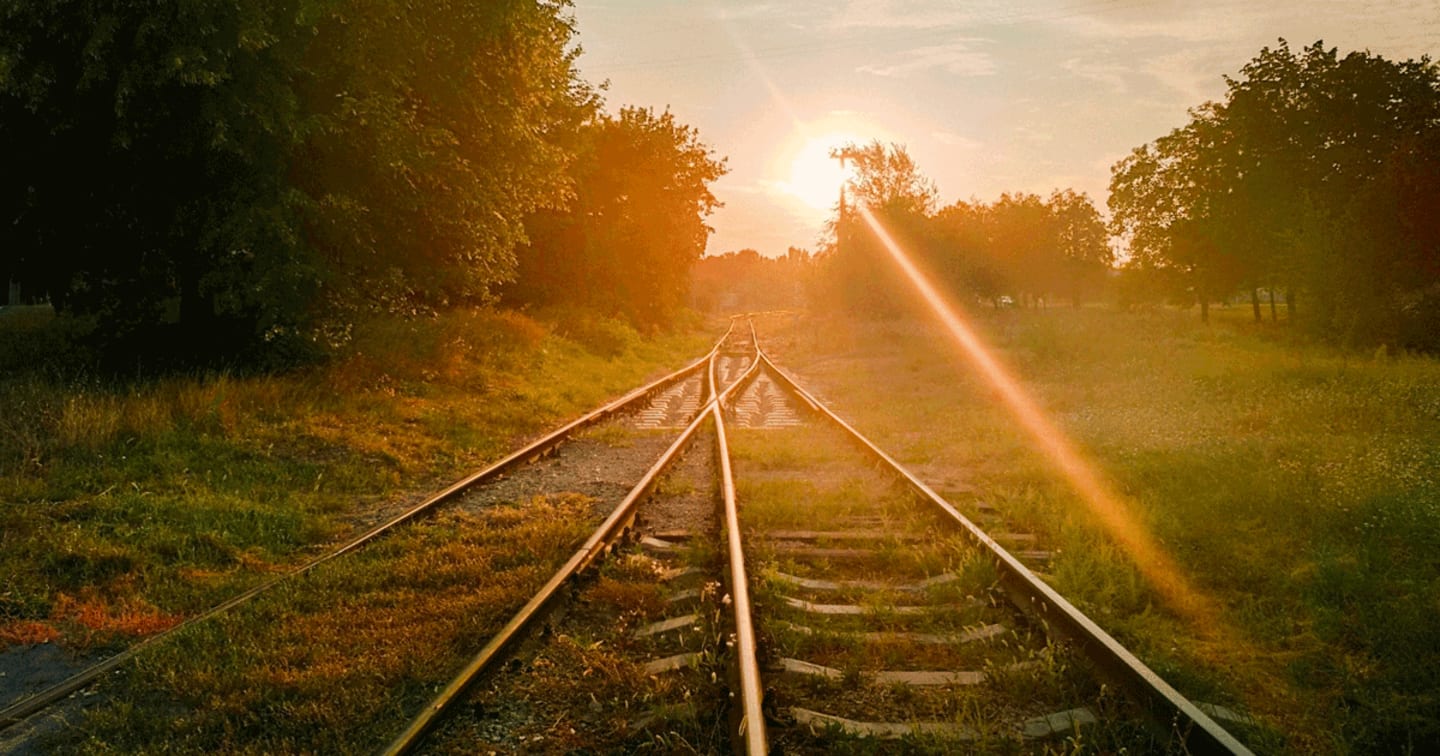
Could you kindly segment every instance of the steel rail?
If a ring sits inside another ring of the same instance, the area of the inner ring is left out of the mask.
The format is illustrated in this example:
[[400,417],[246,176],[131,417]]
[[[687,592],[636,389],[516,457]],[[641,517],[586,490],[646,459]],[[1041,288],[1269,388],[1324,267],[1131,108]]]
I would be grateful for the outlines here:
[[[733,391],[759,372],[760,361],[757,357],[743,376],[733,384],[712,406],[724,512],[724,524],[736,643],[736,661],[740,686],[740,716],[734,750],[753,756],[763,756],[769,753],[768,737],[763,711],[763,688],[759,668],[754,626],[738,513],[736,490],[723,417],[725,401],[731,396]],[[758,357],[759,353],[752,320],[751,325],[752,339]]]
[[[606,519],[565,563],[490,640],[381,753],[391,756],[410,752],[478,677],[486,671],[532,622],[536,620],[568,581],[588,567],[619,539],[633,522],[640,501],[652,491],[660,476],[677,458],[706,420],[710,419],[720,397],[726,396],[743,382],[743,376],[717,397],[712,395],[688,425]],[[712,376],[714,358],[718,353],[718,347],[710,354]],[[746,375],[756,370],[757,360]]]
[[0,732],[22,722],[116,669],[143,651],[184,630],[219,616],[282,583],[305,574],[330,561],[353,551],[411,520],[458,496],[474,486],[541,457],[579,430],[627,411],[632,405],[697,372],[710,363],[734,330],[734,321],[707,354],[681,369],[634,390],[556,429],[496,462],[456,482],[402,513],[358,536],[343,545],[288,572],[271,578],[195,616],[164,632],[145,638],[126,649],[99,661],[40,691],[0,709]]
[[1191,702],[1075,606],[1038,577],[983,530],[893,458],[804,389],[798,382],[777,366],[757,344],[758,360],[785,386],[815,412],[827,417],[879,462],[895,471],[913,491],[940,509],[978,545],[987,551],[999,569],[1002,585],[1013,602],[1081,646],[1087,654],[1100,668],[1102,674],[1139,700],[1155,723],[1182,739],[1187,751],[1199,754],[1252,754],[1251,750]]

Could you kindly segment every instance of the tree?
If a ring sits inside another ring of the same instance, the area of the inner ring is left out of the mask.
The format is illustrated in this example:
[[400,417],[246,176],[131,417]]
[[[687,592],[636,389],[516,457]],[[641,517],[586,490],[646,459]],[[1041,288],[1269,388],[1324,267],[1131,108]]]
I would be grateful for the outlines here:
[[572,171],[575,195],[568,209],[537,214],[530,222],[533,242],[520,251],[519,279],[507,296],[516,303],[553,304],[569,302],[627,318],[637,325],[652,327],[665,323],[683,303],[689,288],[690,268],[704,252],[710,231],[704,220],[720,204],[708,187],[726,171],[723,159],[717,159],[692,127],[678,123],[669,111],[659,114],[648,108],[625,107],[617,117],[599,116],[584,128],[579,157]]
[[514,272],[512,247],[523,238],[523,218],[538,208],[563,203],[568,153],[555,138],[594,98],[575,75],[567,2],[544,0],[415,4],[389,0],[260,0],[244,3],[203,0],[179,4],[83,0],[72,3],[6,3],[0,7],[0,164],[8,180],[0,191],[0,243],[22,281],[44,287],[60,311],[90,316],[110,338],[147,332],[176,319],[194,338],[180,346],[211,345],[232,355],[247,343],[314,342],[342,336],[355,309],[409,309],[483,297]]
[[1168,271],[1176,275],[1155,278],[1177,280],[1200,307],[1201,319],[1208,321],[1209,305],[1238,286],[1240,274],[1231,250],[1224,243],[1225,229],[1236,220],[1226,211],[1223,166],[1213,159],[1226,132],[1224,107],[1214,102],[1191,111],[1192,122],[1149,145],[1143,146],[1112,168],[1111,193],[1112,233],[1129,241],[1131,265],[1144,269]]
[[1109,244],[1109,235],[1104,222],[1087,194],[1068,189],[1054,191],[1046,203],[1051,217],[1053,239],[1059,259],[1050,273],[1052,280],[1048,289],[1061,292],[1068,296],[1075,307],[1079,307],[1083,299],[1097,291],[1101,286],[1114,261],[1114,253]]
[[851,162],[853,170],[847,182],[848,192],[853,201],[867,205],[872,211],[895,215],[910,215],[927,216],[933,212],[938,192],[932,181],[922,175],[903,145],[893,144],[887,147],[877,140],[863,146],[848,144],[834,151],[837,157],[842,155]]
[[[1396,62],[1360,51],[1343,56],[1319,42],[1295,53],[1283,39],[1276,48],[1265,48],[1227,83],[1226,99],[1194,109],[1190,124],[1137,150],[1113,168],[1111,206],[1116,232],[1125,235],[1139,264],[1184,270],[1199,297],[1225,296],[1242,284],[1250,289],[1259,319],[1257,288],[1283,285],[1292,313],[1296,289],[1304,289],[1314,302],[1309,323],[1324,333],[1376,340],[1400,339],[1435,301],[1425,293],[1438,283],[1428,263],[1410,264],[1432,254],[1423,218],[1434,212],[1419,174],[1400,179],[1401,165],[1433,165],[1440,122],[1440,71],[1428,60]],[[1393,232],[1402,228],[1419,230],[1418,237]]]
[[[863,146],[848,144],[834,151],[833,155],[850,161],[852,172],[846,183],[846,195],[852,207],[862,206],[911,257],[921,268],[933,268],[930,252],[934,247],[929,216],[934,209],[937,193],[933,183],[922,175],[902,144],[884,145],[877,140]],[[843,212],[830,221],[833,242],[822,253],[820,290],[828,291],[827,298],[837,305],[873,315],[894,316],[914,297],[874,230],[859,212]]]

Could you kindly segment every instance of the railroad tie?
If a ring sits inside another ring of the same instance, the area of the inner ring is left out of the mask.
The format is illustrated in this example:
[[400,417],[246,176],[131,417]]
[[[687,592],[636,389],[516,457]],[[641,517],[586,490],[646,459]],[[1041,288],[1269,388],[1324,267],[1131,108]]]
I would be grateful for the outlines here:
[[[793,706],[790,712],[798,724],[808,727],[817,734],[827,728],[836,727],[851,735],[887,740],[894,740],[917,735],[939,736],[955,740],[975,740],[979,735],[973,729],[947,722],[910,722],[906,723],[864,722]],[[1033,740],[1050,738],[1068,734],[1080,727],[1092,725],[1098,720],[1089,708],[1076,708],[1026,720],[1018,726],[1019,734],[1024,738]]]
[[845,580],[835,581],[800,577],[777,571],[770,574],[777,580],[806,589],[820,591],[839,591],[849,589],[910,592],[915,593],[923,592],[933,586],[947,583],[960,579],[955,573],[945,573],[914,584],[896,584],[879,581],[857,580]]
[[652,623],[638,629],[633,633],[633,637],[638,639],[692,626],[698,622],[701,617],[697,614],[689,614]]
[[[971,686],[985,682],[986,673],[977,671],[889,671],[860,671],[862,679],[881,685],[905,685],[917,687]],[[780,664],[783,673],[820,677],[829,680],[841,680],[846,676],[846,671],[792,658],[781,658]]]
[[642,668],[643,673],[649,676],[655,676],[693,666],[699,661],[701,655],[697,652],[689,652],[656,659],[646,663]]
[[780,626],[798,634],[810,636],[823,633],[851,638],[870,643],[914,643],[930,645],[957,645],[993,639],[1010,632],[1009,628],[1001,624],[991,623],[968,628],[959,633],[930,633],[887,631],[874,632],[854,631],[819,630],[803,625],[783,621]]
[[785,603],[792,608],[813,614],[839,616],[888,615],[919,615],[936,612],[947,608],[942,606],[873,606],[849,604],[819,604],[791,597],[784,597]]
[[791,707],[790,712],[797,724],[807,727],[815,735],[833,727],[852,735],[887,740],[896,740],[906,737],[920,735],[936,736],[954,740],[975,740],[978,734],[970,728],[947,722],[913,722],[907,723],[865,722],[828,714],[799,707]]
[[681,544],[676,543],[647,535],[642,537],[639,542],[643,548],[649,551],[655,551],[665,553],[673,552],[681,548]]

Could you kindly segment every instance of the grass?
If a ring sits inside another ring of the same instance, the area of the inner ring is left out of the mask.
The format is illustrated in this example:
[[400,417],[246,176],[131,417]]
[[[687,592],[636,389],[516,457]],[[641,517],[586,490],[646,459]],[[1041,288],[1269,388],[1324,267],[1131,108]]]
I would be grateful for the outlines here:
[[0,310],[0,595],[0,647],[51,640],[79,652],[100,651],[167,627],[351,536],[384,515],[501,455],[521,441],[704,352],[711,338],[693,329],[644,339],[611,323],[571,315],[553,324],[508,311],[457,311],[428,320],[370,322],[359,329],[350,351],[328,363],[277,375],[202,374],[122,380],[97,376],[69,357],[73,345],[67,324],[40,307]]
[[83,726],[60,733],[44,746],[55,751],[93,753],[172,751],[202,753],[373,752],[393,737],[431,694],[450,677],[553,572],[597,518],[589,499],[571,493],[472,513],[453,509],[440,513],[346,559],[327,563],[298,583],[286,585],[214,621],[184,630],[101,684],[106,703],[87,714]]
[[[726,750],[725,693],[726,665],[718,583],[692,576],[669,583],[661,578],[668,569],[699,566],[709,575],[718,574],[720,556],[713,543],[703,537],[665,556],[650,556],[637,547],[620,547],[578,584],[575,595],[542,635],[519,653],[507,673],[497,674],[470,694],[470,706],[446,722],[425,746],[434,753],[508,752],[719,753]],[[681,652],[699,653],[699,661],[692,667],[661,674],[646,675],[642,663]],[[701,618],[695,625],[638,638],[634,632],[650,623],[693,612]],[[683,587],[697,588],[701,594],[692,602],[668,603],[665,598]]]
[[1222,311],[1208,328],[1183,312],[1050,311],[986,313],[976,326],[1039,403],[1131,503],[1142,526],[1222,612],[1222,632],[1193,626],[1167,609],[1131,562],[1011,419],[997,397],[936,328],[912,322],[806,321],[785,329],[781,360],[826,394],[840,413],[928,480],[948,479],[997,507],[1010,530],[1036,533],[1057,553],[1050,568],[1055,585],[1190,696],[1247,710],[1261,721],[1245,735],[1259,752],[1419,753],[1440,746],[1440,516],[1440,360],[1385,351],[1352,353],[1306,342],[1283,328],[1250,325]]

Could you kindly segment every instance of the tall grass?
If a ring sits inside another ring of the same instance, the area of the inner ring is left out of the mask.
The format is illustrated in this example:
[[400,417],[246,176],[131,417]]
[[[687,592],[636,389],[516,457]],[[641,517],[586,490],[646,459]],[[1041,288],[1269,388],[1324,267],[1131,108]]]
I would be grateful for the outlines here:
[[[988,313],[979,325],[986,338],[1044,408],[1130,500],[1146,528],[1199,588],[1220,605],[1233,642],[1222,643],[1168,612],[1132,564],[1011,420],[993,393],[938,331],[922,324],[844,322],[835,336],[813,323],[796,328],[790,358],[867,431],[931,475],[963,479],[1004,513],[1010,526],[1035,531],[1058,547],[1051,574],[1058,587],[1193,695],[1250,709],[1263,723],[1251,736],[1263,751],[1382,753],[1425,752],[1440,744],[1440,532],[1440,360],[1380,350],[1358,354],[1310,343],[1280,328],[1226,321],[1205,327],[1183,312],[1131,314],[1084,310]],[[921,420],[937,422],[925,435],[912,430]]]
[[549,323],[508,311],[457,311],[429,320],[377,320],[358,329],[353,349],[329,362],[282,374],[250,375],[216,372],[122,380],[100,377],[88,369],[68,323],[38,308],[0,313],[0,645],[52,638],[79,648],[106,644],[155,631],[164,621],[142,622],[135,617],[184,617],[359,530],[386,506],[460,476],[540,430],[704,352],[709,338],[695,330],[592,344],[562,335]]

